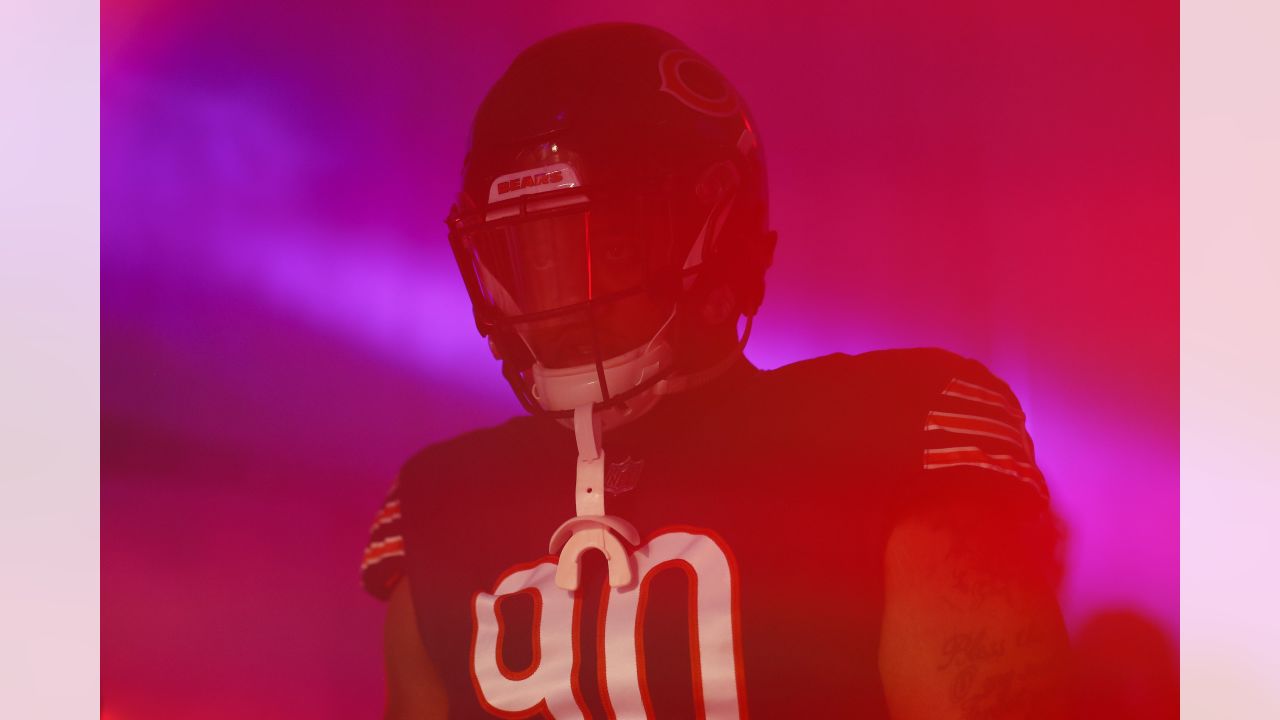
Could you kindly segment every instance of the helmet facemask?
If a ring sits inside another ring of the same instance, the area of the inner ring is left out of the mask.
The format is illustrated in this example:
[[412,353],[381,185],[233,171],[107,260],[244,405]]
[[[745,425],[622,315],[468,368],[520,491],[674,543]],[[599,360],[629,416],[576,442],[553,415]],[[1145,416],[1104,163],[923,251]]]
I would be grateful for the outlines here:
[[669,333],[685,278],[698,270],[684,265],[690,239],[680,248],[664,193],[620,192],[572,187],[552,188],[469,212],[456,209],[450,219],[452,244],[472,298],[481,332],[490,336],[517,393],[530,411],[565,414],[584,403],[621,408],[672,371]]

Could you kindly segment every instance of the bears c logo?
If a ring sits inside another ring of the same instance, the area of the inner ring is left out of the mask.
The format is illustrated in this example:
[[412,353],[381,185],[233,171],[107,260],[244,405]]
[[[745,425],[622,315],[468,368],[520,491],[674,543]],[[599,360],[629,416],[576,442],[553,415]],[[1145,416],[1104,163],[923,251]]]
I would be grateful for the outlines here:
[[668,93],[687,106],[697,111],[711,116],[726,117],[736,114],[739,110],[739,102],[736,94],[721,75],[697,55],[686,49],[673,49],[664,53],[659,59],[660,91]]

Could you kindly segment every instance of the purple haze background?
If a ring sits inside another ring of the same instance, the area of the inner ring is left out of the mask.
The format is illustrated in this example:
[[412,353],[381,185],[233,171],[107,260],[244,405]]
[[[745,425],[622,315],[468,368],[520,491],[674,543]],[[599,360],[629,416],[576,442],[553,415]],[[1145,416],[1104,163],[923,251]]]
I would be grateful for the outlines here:
[[664,26],[717,64],[752,104],[768,156],[780,249],[747,355],[764,368],[831,352],[935,344],[982,360],[1018,391],[1057,505],[1072,533],[1063,603],[1073,632],[1103,610],[1136,609],[1176,640],[1178,617],[1178,15],[1169,3],[927,3],[854,7],[837,2],[600,4],[250,3],[105,0],[102,21],[102,677],[104,718],[341,718],[374,716],[381,702],[380,605],[360,592],[356,572],[367,526],[400,462],[421,445],[519,412],[474,327],[448,252],[443,226],[473,109],[516,52],[544,35],[591,21],[626,19]]

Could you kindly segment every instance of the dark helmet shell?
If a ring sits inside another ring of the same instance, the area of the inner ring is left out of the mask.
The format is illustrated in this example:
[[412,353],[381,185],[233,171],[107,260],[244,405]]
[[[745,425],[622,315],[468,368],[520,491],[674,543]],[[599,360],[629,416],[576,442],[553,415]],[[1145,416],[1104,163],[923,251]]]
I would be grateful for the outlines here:
[[726,284],[733,290],[741,314],[754,315],[763,297],[763,278],[772,256],[774,234],[769,231],[766,172],[761,144],[745,102],[720,71],[670,34],[641,24],[611,23],[582,27],[547,38],[522,52],[485,97],[473,121],[458,202],[449,220],[459,262],[471,294],[481,332],[492,337],[508,365],[507,378],[526,369],[529,359],[508,334],[511,317],[502,317],[480,291],[473,265],[458,239],[486,225],[504,210],[529,198],[504,200],[505,182],[530,170],[525,182],[545,182],[547,168],[569,166],[579,188],[592,195],[592,212],[608,212],[609,204],[597,201],[601,197],[642,197],[646,215],[663,214],[661,261],[653,265],[649,281],[654,288],[685,288],[692,293],[711,284]]
[[727,175],[737,184],[733,212],[724,225],[724,239],[763,234],[767,229],[767,182],[762,147],[746,104],[729,82],[710,64],[669,33],[639,24],[609,23],[578,28],[545,39],[523,51],[485,97],[474,119],[463,174],[463,192],[472,208],[487,204],[492,180],[503,175],[564,160],[574,166],[584,186],[663,192],[670,196],[677,211],[678,233],[688,241],[675,251],[688,251]]

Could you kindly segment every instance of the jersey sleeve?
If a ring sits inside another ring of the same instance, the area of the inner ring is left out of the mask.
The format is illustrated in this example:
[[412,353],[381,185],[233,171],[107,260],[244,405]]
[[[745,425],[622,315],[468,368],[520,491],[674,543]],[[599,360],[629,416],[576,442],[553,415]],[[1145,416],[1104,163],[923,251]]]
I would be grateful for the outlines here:
[[976,361],[954,357],[935,378],[923,408],[918,413],[917,449],[905,495],[901,496],[896,519],[915,518],[954,531],[964,546],[1001,571],[1056,587],[1062,576],[1064,529],[1050,505],[1049,489],[1038,465],[1022,406],[1009,386]]
[[404,543],[402,531],[401,506],[399,496],[399,485],[397,481],[391,488],[382,507],[374,517],[360,567],[361,582],[365,590],[379,600],[387,600],[398,581],[405,575]]
[[934,382],[915,421],[911,479],[899,499],[903,509],[941,503],[950,500],[975,500],[985,502],[995,499],[1018,506],[1022,514],[1038,514],[1049,510],[1049,491],[1043,474],[1036,463],[1034,445],[1026,429],[1026,415],[1010,387],[978,362],[951,355]]
[[921,469],[927,476],[943,476],[961,469],[993,479],[1001,479],[1020,484],[1047,502],[1048,492],[1043,475],[1035,463],[1034,446],[1025,426],[1025,416],[1018,401],[1008,386],[974,362],[974,367],[952,375],[939,393],[932,398],[924,418]]

